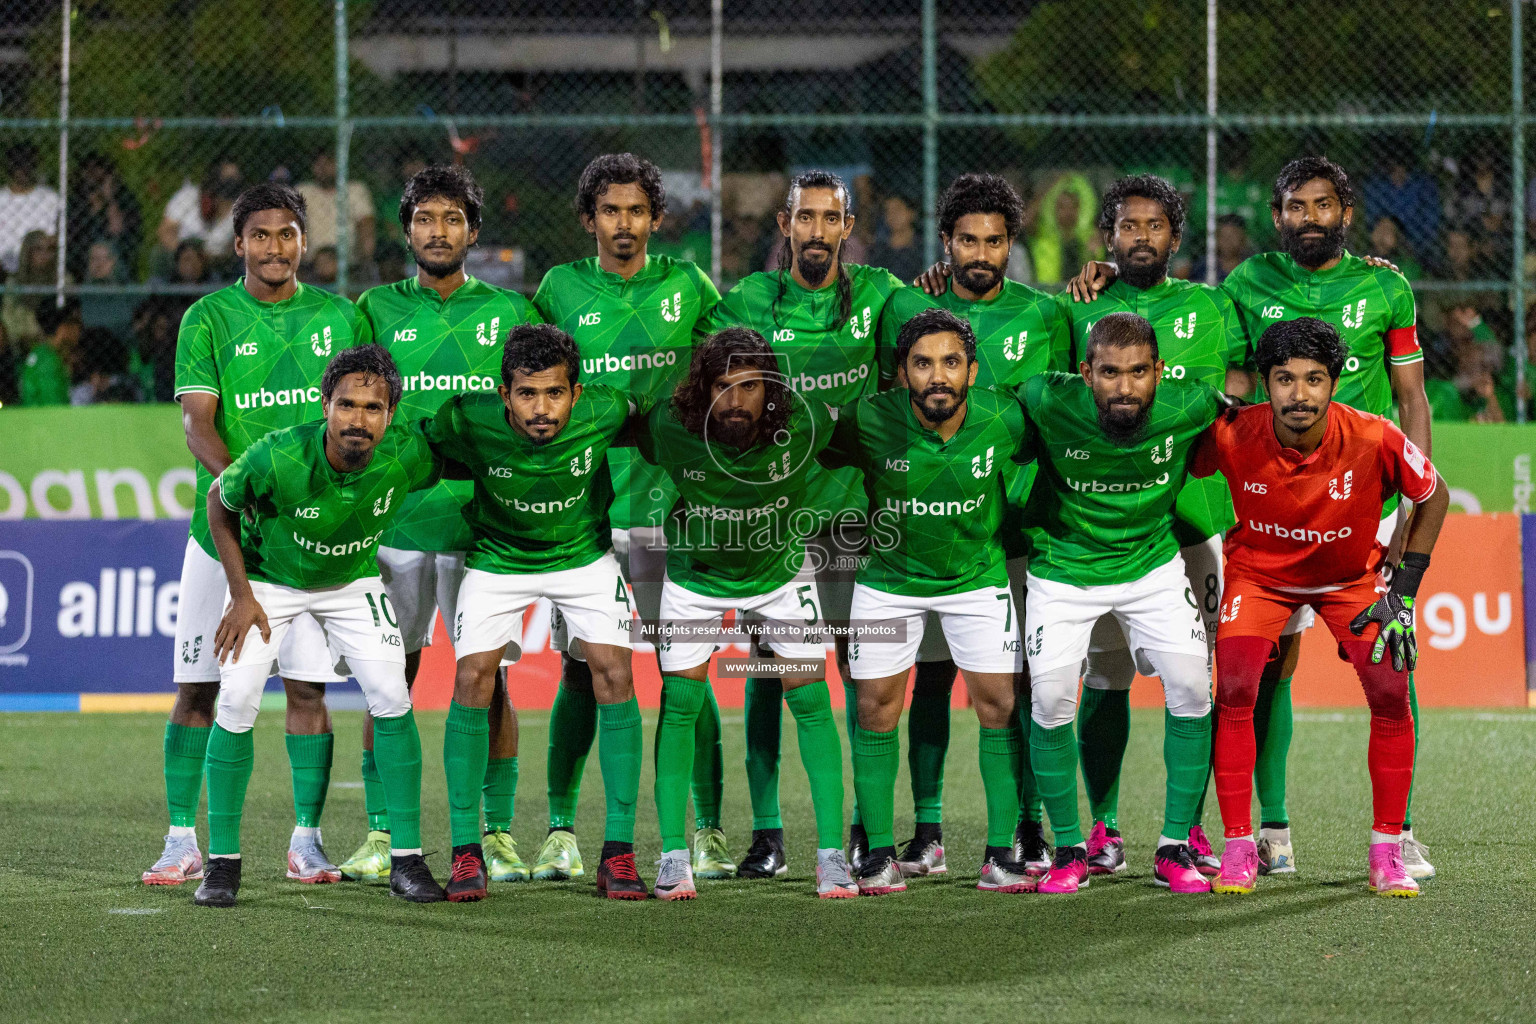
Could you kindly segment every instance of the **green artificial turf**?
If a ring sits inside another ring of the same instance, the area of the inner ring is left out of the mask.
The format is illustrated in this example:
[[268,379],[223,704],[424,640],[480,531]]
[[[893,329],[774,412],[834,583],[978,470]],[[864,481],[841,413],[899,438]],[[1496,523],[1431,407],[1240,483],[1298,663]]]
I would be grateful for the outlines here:
[[[191,887],[147,888],[137,878],[159,853],[164,825],[160,715],[0,715],[0,1020],[327,1021],[984,1021],[1512,1021],[1536,1019],[1536,919],[1529,900],[1536,874],[1527,839],[1536,790],[1536,713],[1427,712],[1414,817],[1441,874],[1417,900],[1378,899],[1364,888],[1369,801],[1365,768],[1366,716],[1361,712],[1297,714],[1289,803],[1300,874],[1261,882],[1253,897],[1174,897],[1150,884],[1163,785],[1160,712],[1136,712],[1120,806],[1130,870],[1072,897],[982,894],[972,888],[984,838],[974,716],[957,711],[945,791],[949,878],[915,880],[906,895],[828,902],[813,898],[813,822],[792,728],[785,728],[784,807],[791,873],[778,881],[701,882],[696,902],[634,904],[592,898],[603,796],[595,755],[588,766],[577,830],[590,874],[578,883],[495,885],[483,904],[413,906],[363,885],[301,886],[282,878],[292,807],[280,714],[263,714],[245,824],[244,884],[236,910],[194,908]],[[341,861],[365,833],[358,765],[360,714],[337,713],[336,767],[324,824],[329,853]],[[529,861],[544,833],[545,715],[525,714],[515,836]],[[423,714],[425,832],[430,864],[445,875],[447,838],[440,756],[443,715]],[[728,712],[725,828],[738,857],[750,836],[739,713]],[[659,848],[647,765],[636,828],[643,875],[652,879]],[[898,836],[911,824],[905,775],[898,784]],[[1219,844],[1214,795],[1206,826]]]

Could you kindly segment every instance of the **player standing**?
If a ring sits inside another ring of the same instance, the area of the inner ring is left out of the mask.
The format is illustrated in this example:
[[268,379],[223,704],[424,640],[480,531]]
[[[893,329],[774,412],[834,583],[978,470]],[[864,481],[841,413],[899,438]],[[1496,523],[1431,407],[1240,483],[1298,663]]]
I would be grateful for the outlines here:
[[375,559],[376,543],[408,493],[436,482],[442,467],[423,439],[406,428],[388,429],[403,390],[400,375],[384,349],[371,344],[346,350],[328,363],[320,386],[325,419],[273,432],[254,442],[220,474],[206,498],[209,526],[228,580],[229,594],[211,646],[221,672],[218,709],[207,751],[211,864],[193,899],[200,906],[233,907],[241,881],[240,832],[244,801],[254,764],[254,726],[265,681],[295,619],[306,613],[319,623],[329,646],[358,680],[375,721],[378,763],[392,822],[390,892],[414,902],[440,902],[446,897],[424,864],[420,836],[421,747],[406,683],[400,634],[391,619]]
[[1209,892],[1209,883],[1194,865],[1187,839],[1209,768],[1211,695],[1206,638],[1172,530],[1172,514],[1193,440],[1213,421],[1224,399],[1205,384],[1162,379],[1165,367],[1151,323],[1136,314],[1117,311],[1101,318],[1089,333],[1079,376],[1050,373],[1031,378],[1018,393],[1027,418],[1023,455],[1032,455],[1040,464],[1024,520],[1030,558],[1025,619],[1025,648],[1030,662],[1032,691],[1031,764],[1055,835],[1056,855],[1037,891],[1072,894],[1088,882],[1087,848],[1078,823],[1077,754],[1073,734],[1080,670],[1095,622],[1111,613],[1124,631],[1143,674],[1161,676],[1167,709],[1163,747],[1167,778],[1163,829],[1154,856],[1154,880],[1182,893]]
[[[660,172],[651,162],[629,153],[599,155],[581,172],[574,206],[582,226],[595,240],[598,255],[549,269],[533,300],[543,318],[575,338],[583,357],[582,378],[660,402],[687,370],[690,351],[720,297],[712,281],[694,263],[648,252],[648,240],[665,217],[666,197]],[[597,715],[589,667],[563,650],[561,683],[551,710],[548,761],[549,833],[533,864],[534,880],[578,877],[584,871],[573,831],[582,772],[596,732]],[[635,457],[629,448],[608,451],[615,503],[610,511],[614,551],[631,586],[641,620],[656,622],[665,562],[664,520],[677,494],[667,474]],[[736,872],[720,822],[723,768],[718,705],[710,692],[699,717],[693,789],[695,817],[694,872],[702,878],[725,878]],[[564,631],[557,622],[551,638],[561,647]]]
[[[358,312],[369,324],[371,335],[389,350],[405,381],[400,413],[408,424],[433,415],[452,393],[493,391],[500,376],[502,340],[513,327],[541,319],[527,298],[469,276],[463,268],[468,251],[478,239],[484,193],[467,169],[453,165],[427,167],[405,183],[398,214],[417,266],[415,277],[370,289],[358,299]],[[455,620],[455,601],[472,537],[463,512],[473,492],[469,481],[443,481],[428,490],[408,497],[378,546],[379,569],[404,639],[407,684],[413,683],[420,666],[422,648],[430,644],[439,607],[447,624]],[[516,718],[508,700],[503,675],[490,706],[490,756],[483,788],[486,833],[481,840],[491,881],[526,881],[529,873],[510,836],[518,771]],[[374,761],[371,722],[365,719],[362,772],[369,831],[363,845],[339,868],[348,879],[377,880],[388,870],[390,839],[381,781]]]
[[906,889],[893,835],[894,788],[899,762],[898,728],[908,679],[929,617],[936,617],[963,672],[980,722],[979,763],[987,810],[987,836],[977,888],[1008,893],[1032,891],[1037,881],[1014,859],[1013,842],[1018,822],[1022,734],[1014,711],[1015,679],[1022,670],[1019,624],[998,536],[1003,514],[1002,467],[1011,460],[1024,430],[1021,409],[1011,395],[974,387],[979,368],[975,335],[967,321],[944,309],[920,312],[902,327],[895,350],[901,387],[843,406],[831,442],[819,458],[829,466],[853,465],[861,469],[869,508],[872,558],[858,573],[850,610],[853,622],[895,628],[897,636],[853,634],[848,661],[858,692],[858,723],[853,742],[854,779],[870,849],[857,878],[861,893],[884,894]]
[[[793,178],[777,224],[783,237],[779,270],[750,274],[729,291],[712,318],[713,329],[742,325],[771,340],[791,387],[810,402],[839,406],[876,391],[880,332],[894,330],[885,317],[887,299],[903,285],[885,269],[842,262],[842,247],[854,226],[851,192],[841,178],[826,171],[807,171]],[[783,685],[779,679],[752,677],[746,683],[747,776],[754,817],[752,843],[737,872],[741,877],[766,878],[781,873],[785,865],[783,830],[777,795]],[[848,565],[865,549],[863,499],[856,470],[827,471],[813,462],[805,485],[808,505],[821,524],[808,545],[827,622],[846,622],[852,594],[852,573]],[[857,698],[840,655],[846,700],[851,708]]]
[[450,398],[423,428],[439,456],[469,468],[475,490],[467,512],[473,538],[457,600],[453,631],[457,667],[444,744],[454,865],[447,891],[450,902],[484,899],[487,885],[480,827],[481,795],[489,752],[487,717],[499,666],[519,656],[524,612],[540,596],[549,600],[584,648],[593,676],[598,718],[599,754],[607,805],[605,839],[597,880],[598,893],[614,899],[645,899],[647,891],[634,863],[633,834],[642,752],[641,723],[631,675],[631,606],[627,586],[612,549],[608,512],[613,496],[605,459],[609,446],[628,421],[631,406],[625,393],[603,385],[583,386],[579,381],[581,355],[572,339],[553,325],[538,324],[513,327],[505,342],[498,393],[461,393]]
[[[231,208],[237,253],[246,272],[236,283],[197,300],[183,317],[177,344],[175,397],[180,404],[188,446],[197,460],[197,496],[183,564],[175,643],[177,695],[164,736],[164,768],[170,827],[161,857],[141,878],[148,884],[177,884],[202,875],[195,825],[220,675],[212,644],[227,584],[207,523],[206,498],[210,484],[246,447],[270,431],[314,420],[321,414],[319,381],[332,354],[367,339],[367,329],[347,299],[299,282],[297,274],[305,249],[306,202],[293,188],[263,183],[243,191]],[[339,682],[316,619],[301,615],[288,633],[277,658],[287,697],[286,743],[293,777],[296,823],[290,842],[287,877],[304,882],[335,882],[342,876],[323,851],[319,828],[332,763],[333,741],[322,684]]]
[[[727,328],[713,335],[694,352],[688,374],[669,402],[657,405],[636,424],[636,441],[644,457],[667,471],[681,494],[668,521],[667,573],[663,588],[658,653],[663,675],[662,706],[656,740],[656,797],[663,852],[654,893],[659,899],[692,899],[696,893],[683,833],[686,791],[695,753],[695,720],[704,705],[714,640],[697,636],[699,628],[717,629],[725,612],[734,610],[739,619],[766,620],[774,633],[757,641],[764,650],[817,666],[782,677],[783,698],[797,722],[801,759],[808,776],[817,829],[817,893],[822,898],[850,898],[858,893],[843,851],[843,767],[841,747],[824,674],[825,652],[817,585],[808,571],[804,540],[818,519],[809,507],[810,463],[831,436],[831,414],[815,394],[804,398],[786,386],[777,355],[759,333],[745,328]],[[773,856],[760,867],[774,876],[786,872],[781,834]],[[670,635],[669,627],[687,628],[693,635]]]
[[[1449,505],[1448,490],[1422,451],[1388,420],[1334,402],[1351,352],[1332,325],[1311,317],[1279,322],[1263,332],[1254,357],[1269,395],[1269,404],[1247,408],[1208,431],[1192,458],[1193,474],[1226,473],[1239,519],[1226,541],[1227,589],[1220,616],[1217,650],[1219,680],[1214,773],[1227,839],[1215,892],[1251,893],[1261,866],[1251,827],[1251,791],[1256,752],[1252,722],[1260,675],[1285,621],[1304,603],[1319,613],[1359,676],[1371,711],[1368,764],[1374,798],[1368,862],[1370,888],[1384,896],[1417,896],[1420,887],[1405,869],[1400,836],[1413,774],[1415,740],[1409,707],[1407,675],[1417,658],[1413,624],[1416,593]],[[1407,530],[1404,552],[1387,589],[1379,578],[1387,546],[1376,534],[1382,503],[1396,493],[1418,506]]]

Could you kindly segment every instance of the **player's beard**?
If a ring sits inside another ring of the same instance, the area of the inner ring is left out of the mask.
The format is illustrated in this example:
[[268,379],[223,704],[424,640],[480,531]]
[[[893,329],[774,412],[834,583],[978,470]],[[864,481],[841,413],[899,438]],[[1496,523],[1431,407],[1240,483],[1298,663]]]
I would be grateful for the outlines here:
[[1155,393],[1132,414],[1128,411],[1131,407],[1125,403],[1101,403],[1096,400],[1097,417],[1101,429],[1108,439],[1118,447],[1124,447],[1138,440],[1143,432],[1155,398]]
[[[338,460],[350,470],[356,470],[367,464],[371,457],[375,439],[370,431],[360,428],[349,428],[341,432],[334,447]],[[369,443],[365,447],[359,448],[351,444],[343,443],[345,439],[356,439],[365,440]]]
[[[1344,227],[1341,223],[1329,228],[1307,222],[1295,230],[1282,226],[1281,233],[1281,245],[1297,263],[1304,267],[1315,268],[1338,258],[1342,253],[1344,246]],[[1319,237],[1303,237],[1302,231],[1320,230],[1324,233]]]
[[964,403],[968,394],[969,385],[962,385],[957,392],[944,385],[934,385],[925,390],[921,396],[919,404],[924,418],[935,426],[945,423],[953,417]]
[[[537,447],[545,445],[560,435],[560,425],[558,421],[547,417],[535,417],[524,421],[524,433],[530,443]],[[558,429],[544,435],[535,434],[532,429],[537,426],[554,426]]]
[[955,281],[968,291],[979,296],[987,294],[999,285],[1004,278],[1005,268],[982,260],[976,260],[955,268]]
[[813,288],[820,287],[829,275],[839,247],[823,242],[813,241],[803,244],[794,255],[795,265],[804,281]]
[[456,250],[451,247],[443,249],[431,249],[413,250],[413,255],[419,268],[425,271],[430,277],[441,279],[455,274],[463,268],[467,255],[467,250]]
[[756,442],[759,430],[759,421],[749,414],[742,412],[733,412],[723,415],[711,414],[708,423],[709,440],[735,448],[744,450]]
[[[1128,285],[1139,290],[1149,288],[1159,283],[1166,277],[1169,259],[1166,253],[1160,259],[1152,246],[1136,246],[1124,252],[1116,251],[1119,278]],[[1131,259],[1132,255],[1145,252],[1152,254],[1153,260],[1140,262]]]

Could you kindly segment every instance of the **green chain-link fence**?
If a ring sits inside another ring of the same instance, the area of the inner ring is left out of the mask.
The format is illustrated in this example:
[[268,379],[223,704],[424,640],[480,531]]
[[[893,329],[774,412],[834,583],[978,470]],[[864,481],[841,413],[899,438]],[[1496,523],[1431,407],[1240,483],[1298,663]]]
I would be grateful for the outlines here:
[[531,293],[548,266],[591,253],[570,206],[578,170],[597,153],[630,148],[665,169],[671,213],[652,246],[708,266],[724,286],[771,260],[777,239],[772,219],[790,173],[815,165],[839,171],[855,186],[859,214],[850,258],[887,265],[905,279],[939,255],[932,213],[937,193],[961,171],[998,171],[1020,187],[1030,210],[1011,273],[1052,289],[1098,249],[1097,194],[1116,175],[1147,169],[1167,176],[1189,194],[1191,213],[1175,272],[1217,280],[1247,253],[1275,244],[1267,202],[1275,171],[1294,156],[1324,152],[1349,169],[1360,197],[1349,248],[1393,259],[1416,284],[1432,401],[1443,418],[1524,419],[1526,213],[1524,55],[1521,0],[1290,0],[632,0],[72,0],[0,0],[0,265],[6,277],[0,321],[0,401],[15,402],[28,352],[60,341],[58,306],[80,315],[81,338],[65,325],[62,345],[77,400],[168,399],[175,326],[187,303],[235,275],[227,207],[242,185],[273,177],[301,185],[312,207],[308,280],[352,293],[411,271],[395,210],[403,180],[427,162],[463,161],[484,184],[489,199],[472,273]]

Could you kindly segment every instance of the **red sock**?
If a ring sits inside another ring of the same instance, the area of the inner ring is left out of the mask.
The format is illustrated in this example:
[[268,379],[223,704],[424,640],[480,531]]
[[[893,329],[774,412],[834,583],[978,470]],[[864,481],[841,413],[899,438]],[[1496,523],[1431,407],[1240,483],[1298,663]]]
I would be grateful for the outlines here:
[[[1391,719],[1372,715],[1368,753],[1368,764],[1373,794],[1374,831],[1391,835],[1400,834],[1406,811],[1408,796],[1412,781],[1415,744],[1411,718]],[[1225,803],[1222,807],[1225,817]]]
[[1252,780],[1256,755],[1256,745],[1253,721],[1253,707],[1240,708],[1218,705],[1216,712],[1216,726],[1214,734],[1214,777],[1217,795],[1227,838],[1252,836],[1251,814]]

